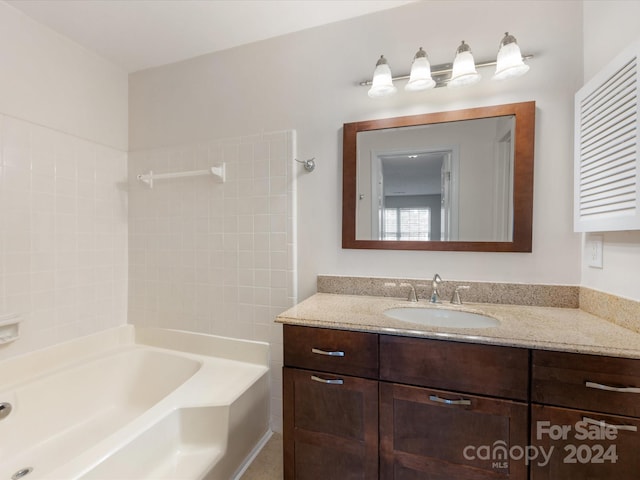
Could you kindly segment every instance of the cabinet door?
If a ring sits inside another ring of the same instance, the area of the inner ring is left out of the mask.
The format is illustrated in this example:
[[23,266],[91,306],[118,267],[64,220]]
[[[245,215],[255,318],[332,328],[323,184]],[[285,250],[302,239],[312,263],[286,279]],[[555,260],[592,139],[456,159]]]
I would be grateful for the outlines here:
[[527,476],[527,466],[523,460],[510,460],[506,453],[513,446],[525,447],[528,439],[528,408],[526,404],[512,401],[380,382],[380,432],[381,454],[380,464],[381,478],[399,480],[460,480],[511,479],[525,480]]
[[352,479],[378,479],[378,382],[360,378],[285,367],[283,371],[284,475],[285,480]]
[[532,412],[531,444],[539,451],[545,450],[546,454],[531,462],[531,480],[538,480],[633,480],[637,479],[640,471],[640,431],[640,419],[628,417],[606,415],[585,411],[538,405],[533,405]]

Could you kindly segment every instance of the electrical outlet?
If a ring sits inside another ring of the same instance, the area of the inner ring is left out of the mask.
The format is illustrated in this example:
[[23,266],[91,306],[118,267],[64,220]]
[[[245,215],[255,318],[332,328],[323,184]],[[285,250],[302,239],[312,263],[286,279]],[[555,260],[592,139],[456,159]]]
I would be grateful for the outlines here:
[[589,235],[586,240],[585,251],[587,263],[588,266],[594,268],[603,268],[603,235]]

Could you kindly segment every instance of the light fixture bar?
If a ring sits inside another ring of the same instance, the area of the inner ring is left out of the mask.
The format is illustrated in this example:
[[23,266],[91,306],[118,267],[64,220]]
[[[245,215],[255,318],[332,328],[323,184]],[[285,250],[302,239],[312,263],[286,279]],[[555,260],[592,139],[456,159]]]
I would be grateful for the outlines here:
[[[446,86],[451,76],[453,65],[452,63],[445,63],[447,64],[442,64],[431,66],[431,72],[432,76],[436,82],[435,88]],[[491,61],[478,62],[475,64],[476,68],[480,68],[494,66],[498,63],[496,59]],[[409,74],[406,75],[396,76],[392,78],[393,81],[406,80],[410,78]],[[359,82],[359,86],[372,86],[372,80]],[[534,54],[522,55],[523,60],[527,60],[533,58]]]

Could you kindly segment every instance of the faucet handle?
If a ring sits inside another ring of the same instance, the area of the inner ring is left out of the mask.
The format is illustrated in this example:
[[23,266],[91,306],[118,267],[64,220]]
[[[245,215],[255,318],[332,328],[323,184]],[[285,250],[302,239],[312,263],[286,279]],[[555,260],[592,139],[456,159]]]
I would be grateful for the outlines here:
[[410,287],[410,288],[407,300],[410,302],[416,302],[418,301],[415,288],[414,285],[408,283],[404,283],[400,285],[402,286],[406,286]]
[[455,289],[452,296],[451,303],[457,305],[461,305],[462,303],[459,293],[460,290],[466,290],[470,289],[470,286],[466,285],[460,285],[455,288]]

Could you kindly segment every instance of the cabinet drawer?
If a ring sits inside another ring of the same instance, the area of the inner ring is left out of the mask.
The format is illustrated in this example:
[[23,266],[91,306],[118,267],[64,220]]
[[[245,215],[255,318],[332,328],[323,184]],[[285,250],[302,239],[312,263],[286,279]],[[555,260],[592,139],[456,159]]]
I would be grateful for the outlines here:
[[461,343],[445,341],[381,335],[380,340],[380,378],[387,381],[515,399],[520,400],[528,400],[529,351],[525,349]]
[[532,398],[533,402],[629,416],[640,417],[640,360],[557,352],[535,351],[533,355]]
[[307,327],[284,325],[284,365],[288,366],[344,374],[369,378],[378,378],[378,338],[377,334]]

